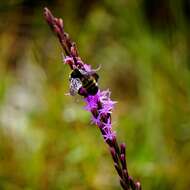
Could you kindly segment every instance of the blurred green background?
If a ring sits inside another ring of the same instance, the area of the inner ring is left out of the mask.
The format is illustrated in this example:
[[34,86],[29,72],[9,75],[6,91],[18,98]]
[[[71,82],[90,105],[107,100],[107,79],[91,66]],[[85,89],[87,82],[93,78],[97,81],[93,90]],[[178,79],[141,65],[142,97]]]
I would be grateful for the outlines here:
[[144,190],[189,190],[190,184],[190,56],[190,0],[54,0],[0,0],[0,7],[0,190],[7,190],[97,190],[120,190],[117,173],[115,171],[106,145],[105,145],[98,129],[90,123],[90,114],[83,109],[84,105],[82,98],[65,96],[69,88],[68,78],[70,70],[67,66],[63,65],[61,55],[62,50],[57,40],[45,22],[43,16],[43,6],[49,7],[55,15],[63,18],[66,30],[77,44],[81,56],[85,62],[90,64],[95,68],[101,65],[100,76],[100,88],[105,89],[109,88],[112,92],[112,99],[118,101],[113,114],[113,127],[116,131],[119,141],[127,143],[127,157],[129,172],[136,179],[141,181]]

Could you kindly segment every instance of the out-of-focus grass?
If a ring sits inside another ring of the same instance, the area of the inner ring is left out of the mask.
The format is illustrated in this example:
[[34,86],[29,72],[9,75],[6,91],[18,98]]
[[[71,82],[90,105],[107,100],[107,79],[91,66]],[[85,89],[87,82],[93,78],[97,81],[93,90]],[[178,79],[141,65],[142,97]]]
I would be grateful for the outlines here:
[[189,35],[189,21],[187,1],[160,1],[154,5],[150,0],[139,1],[125,0],[113,1],[63,1],[44,2],[32,1],[20,1],[16,0],[11,2],[1,1],[0,6],[1,14],[0,33],[0,124],[0,189],[10,190],[31,189],[60,189],[79,190],[92,189],[96,190],[111,189],[120,189],[117,177],[113,167],[109,153],[97,128],[90,123],[90,114],[83,109],[84,104],[80,97],[73,98],[64,95],[68,92],[68,81],[69,69],[62,64],[60,46],[43,19],[42,10],[43,6],[49,6],[56,15],[62,17],[65,23],[65,29],[77,43],[81,57],[95,68],[101,64],[100,77],[100,87],[104,89],[111,88],[113,100],[119,101],[113,114],[113,126],[117,133],[119,139],[127,143],[127,156],[129,171],[134,178],[140,180],[144,189],[160,189],[187,190],[190,185],[189,177],[190,161],[190,110]]

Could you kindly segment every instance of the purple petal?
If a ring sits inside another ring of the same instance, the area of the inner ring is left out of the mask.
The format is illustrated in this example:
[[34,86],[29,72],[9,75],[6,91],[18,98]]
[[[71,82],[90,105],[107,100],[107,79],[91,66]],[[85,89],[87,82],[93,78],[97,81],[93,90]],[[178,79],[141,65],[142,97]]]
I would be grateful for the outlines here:
[[65,64],[71,64],[72,63],[73,65],[74,61],[73,58],[69,56],[66,56],[64,59]]
[[104,136],[103,134],[104,138],[105,141],[109,140],[113,140],[114,139],[116,135],[114,131],[113,133],[111,130],[108,130]]
[[85,108],[89,111],[92,111],[90,110],[98,107],[99,96],[97,95],[93,96],[89,96],[84,99],[87,104]]
[[86,72],[88,73],[92,71],[91,69],[91,65],[85,64],[83,66]]
[[99,125],[101,121],[100,120],[100,116],[99,114],[97,118],[93,116],[92,117],[92,122],[97,125]]

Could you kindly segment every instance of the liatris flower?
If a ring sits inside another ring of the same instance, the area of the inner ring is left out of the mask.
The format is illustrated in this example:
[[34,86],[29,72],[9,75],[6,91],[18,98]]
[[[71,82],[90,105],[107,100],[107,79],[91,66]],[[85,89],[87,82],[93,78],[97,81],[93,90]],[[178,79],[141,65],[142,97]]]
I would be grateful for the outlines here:
[[83,96],[86,103],[85,109],[92,113],[92,122],[97,125],[100,130],[104,140],[107,144],[110,150],[114,164],[116,170],[120,178],[120,182],[121,186],[124,190],[141,190],[140,182],[134,182],[131,176],[129,176],[127,167],[126,158],[126,148],[124,143],[118,145],[116,137],[116,133],[112,130],[112,126],[111,117],[112,111],[116,102],[110,99],[111,92],[109,90],[101,91],[98,87],[97,81],[99,77],[97,73],[95,72],[99,69],[93,70],[90,65],[84,63],[79,56],[75,43],[71,41],[68,34],[64,30],[63,22],[62,19],[54,17],[50,11],[46,7],[44,10],[45,19],[53,31],[57,36],[63,49],[65,54],[64,59],[65,64],[68,64],[73,71],[71,75],[70,82],[70,95],[74,95],[77,93],[82,96]]

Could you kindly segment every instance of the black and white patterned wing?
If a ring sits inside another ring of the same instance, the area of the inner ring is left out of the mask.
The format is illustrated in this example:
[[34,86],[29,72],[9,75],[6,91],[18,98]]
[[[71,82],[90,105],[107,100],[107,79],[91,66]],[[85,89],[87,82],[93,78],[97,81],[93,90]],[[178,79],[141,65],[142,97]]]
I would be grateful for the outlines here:
[[75,96],[78,92],[78,90],[82,87],[82,83],[80,79],[78,78],[70,78],[70,90],[69,91],[70,95]]

